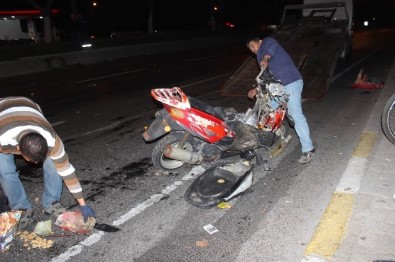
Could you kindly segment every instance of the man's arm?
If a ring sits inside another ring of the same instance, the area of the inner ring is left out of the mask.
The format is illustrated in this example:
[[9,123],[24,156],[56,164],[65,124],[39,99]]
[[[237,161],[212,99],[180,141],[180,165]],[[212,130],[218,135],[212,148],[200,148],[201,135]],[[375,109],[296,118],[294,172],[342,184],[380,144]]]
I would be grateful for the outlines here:
[[86,223],[88,218],[89,217],[96,217],[95,211],[88,205],[86,204],[80,183],[75,173],[75,169],[69,162],[68,157],[64,149],[64,145],[58,136],[56,136],[55,146],[51,152],[50,156],[53,161],[58,172],[62,179],[81,207],[80,209]]
[[80,206],[85,206],[86,204],[85,199],[83,198],[78,198],[80,199],[76,199]]
[[58,173],[61,177],[69,190],[77,200],[84,198],[81,185],[75,173],[75,169],[70,163],[67,155],[64,149],[64,146],[58,135],[56,137],[55,145],[50,153],[50,157],[53,161],[55,165],[56,169]]
[[262,69],[266,69],[269,64],[269,61],[271,57],[271,56],[267,54],[265,55],[264,56],[260,62],[260,65]]

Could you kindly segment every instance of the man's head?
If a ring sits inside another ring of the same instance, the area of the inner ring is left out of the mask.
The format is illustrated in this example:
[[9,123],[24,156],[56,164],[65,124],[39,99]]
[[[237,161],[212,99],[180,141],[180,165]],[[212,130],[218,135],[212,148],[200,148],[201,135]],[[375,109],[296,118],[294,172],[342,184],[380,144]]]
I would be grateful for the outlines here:
[[247,46],[250,50],[252,52],[256,55],[262,42],[262,41],[259,37],[255,37],[253,38],[248,39],[247,44]]
[[28,161],[31,162],[36,163],[43,162],[45,159],[47,155],[48,151],[48,147],[46,139],[40,134],[32,132],[24,135],[23,135],[19,141],[18,146],[19,149],[23,158]]

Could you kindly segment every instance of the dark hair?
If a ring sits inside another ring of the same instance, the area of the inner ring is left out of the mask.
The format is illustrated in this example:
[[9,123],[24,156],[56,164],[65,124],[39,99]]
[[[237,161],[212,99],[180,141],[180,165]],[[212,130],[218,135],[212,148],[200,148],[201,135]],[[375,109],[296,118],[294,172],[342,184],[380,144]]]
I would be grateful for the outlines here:
[[254,41],[252,42],[258,42],[263,39],[259,38],[261,37],[254,36],[249,38],[248,37],[246,44],[248,46],[250,42]]
[[43,162],[47,156],[48,151],[48,147],[46,139],[40,134],[32,132],[27,134],[23,135],[18,144],[20,150],[22,154],[28,157],[31,161],[36,163],[41,162]]

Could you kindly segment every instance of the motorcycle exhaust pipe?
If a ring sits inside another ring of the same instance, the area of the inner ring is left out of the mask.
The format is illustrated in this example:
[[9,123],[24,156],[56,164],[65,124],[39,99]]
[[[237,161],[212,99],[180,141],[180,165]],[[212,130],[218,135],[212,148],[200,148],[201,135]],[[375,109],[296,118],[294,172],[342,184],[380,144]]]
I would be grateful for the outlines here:
[[164,149],[163,155],[168,158],[184,162],[190,164],[198,164],[203,162],[203,158],[202,154],[191,152],[187,150],[180,148],[174,147],[171,145],[167,145]]

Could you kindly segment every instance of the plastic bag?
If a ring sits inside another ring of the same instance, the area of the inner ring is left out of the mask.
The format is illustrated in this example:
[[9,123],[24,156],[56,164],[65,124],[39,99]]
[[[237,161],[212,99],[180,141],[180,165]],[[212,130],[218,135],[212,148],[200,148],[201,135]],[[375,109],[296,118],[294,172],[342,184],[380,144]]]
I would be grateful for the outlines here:
[[4,212],[0,214],[0,251],[2,252],[8,250],[17,230],[17,226],[21,216],[22,211],[12,211],[8,212]]
[[96,222],[96,219],[90,216],[85,224],[84,219],[80,211],[78,210],[79,211],[69,212],[65,212],[58,216],[57,220],[56,220],[55,224],[64,230],[66,230],[79,234],[91,234],[93,228]]
[[52,220],[48,220],[46,221],[42,221],[38,222],[36,226],[35,227],[34,233],[38,235],[45,236],[49,235],[53,233],[52,230]]

